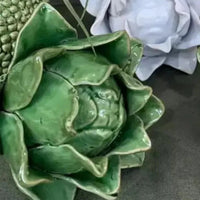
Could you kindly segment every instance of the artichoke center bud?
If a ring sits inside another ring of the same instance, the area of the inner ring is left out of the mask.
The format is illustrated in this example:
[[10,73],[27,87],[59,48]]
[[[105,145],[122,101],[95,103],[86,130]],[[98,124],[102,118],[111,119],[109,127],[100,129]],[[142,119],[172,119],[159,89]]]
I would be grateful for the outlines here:
[[74,124],[76,130],[79,132],[84,129],[106,129],[114,132],[118,134],[122,127],[126,117],[122,94],[117,84],[113,78],[109,78],[109,79],[105,81],[102,85],[98,86],[82,86],[77,88],[79,95],[80,101],[80,105],[79,112]]
[[8,72],[8,68],[12,60],[14,53],[16,41],[18,37],[20,31],[24,26],[28,20],[29,20],[32,14],[39,4],[40,3],[44,1],[45,0],[1,0],[0,3],[0,84],[5,80],[5,76]]

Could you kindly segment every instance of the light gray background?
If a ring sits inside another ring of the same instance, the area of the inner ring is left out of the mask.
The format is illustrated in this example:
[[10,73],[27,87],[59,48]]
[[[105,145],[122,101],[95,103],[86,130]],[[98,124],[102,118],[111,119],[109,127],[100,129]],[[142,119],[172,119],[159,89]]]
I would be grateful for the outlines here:
[[[159,123],[152,127],[148,132],[152,142],[152,150],[147,153],[146,160],[143,167],[139,169],[123,170],[121,191],[118,200],[200,200],[200,71],[199,66],[192,77],[163,65],[145,84],[152,86],[156,95],[163,100],[166,107],[166,113]],[[11,176],[9,168],[2,155],[0,158],[0,200],[26,200],[27,198],[17,190]],[[82,191],[77,194],[76,200],[100,200],[102,199]],[[63,4],[55,6],[66,18],[70,22],[75,26],[76,24]],[[89,28],[94,19],[87,14],[84,21]],[[73,0],[77,3],[75,7],[78,13],[81,13],[82,8],[78,4],[78,0]],[[62,1],[52,1],[59,4]],[[83,36],[82,32],[80,35]]]

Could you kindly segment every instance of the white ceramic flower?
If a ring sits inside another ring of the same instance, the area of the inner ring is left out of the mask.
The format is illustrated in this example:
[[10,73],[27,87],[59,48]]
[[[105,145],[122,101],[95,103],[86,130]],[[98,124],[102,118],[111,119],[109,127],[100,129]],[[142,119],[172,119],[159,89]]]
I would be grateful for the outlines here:
[[[142,62],[138,67],[136,73],[139,79],[144,80],[148,79],[155,70],[163,64],[166,64],[189,74],[193,73],[196,67],[197,62],[197,58],[196,54],[198,45],[200,45],[200,0],[89,0],[87,11],[92,15],[96,16],[96,20],[91,28],[91,33],[95,35],[118,31],[119,30],[126,30],[130,35],[132,37],[142,40],[145,45],[144,56]],[[80,0],[84,7],[86,4],[86,0]]]

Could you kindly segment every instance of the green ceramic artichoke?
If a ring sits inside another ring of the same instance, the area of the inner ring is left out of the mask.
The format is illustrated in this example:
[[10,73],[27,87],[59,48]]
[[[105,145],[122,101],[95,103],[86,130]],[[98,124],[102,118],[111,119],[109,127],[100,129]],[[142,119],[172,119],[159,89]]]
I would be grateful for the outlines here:
[[[145,152],[152,146],[145,130],[158,120],[164,112],[164,108],[160,100],[153,96],[151,88],[143,85],[133,77],[134,71],[142,55],[142,46],[139,41],[131,40],[124,31],[102,36],[91,37],[89,43],[87,39],[78,40],[76,32],[48,3],[41,3],[20,33],[15,48],[15,55],[12,60],[9,73],[2,93],[2,108],[0,114],[0,139],[3,153],[10,165],[14,179],[19,189],[33,200],[74,200],[76,188],[91,192],[109,200],[115,199],[120,186],[120,177],[121,169],[141,166],[144,160]],[[93,45],[97,55],[93,54],[90,41]]]

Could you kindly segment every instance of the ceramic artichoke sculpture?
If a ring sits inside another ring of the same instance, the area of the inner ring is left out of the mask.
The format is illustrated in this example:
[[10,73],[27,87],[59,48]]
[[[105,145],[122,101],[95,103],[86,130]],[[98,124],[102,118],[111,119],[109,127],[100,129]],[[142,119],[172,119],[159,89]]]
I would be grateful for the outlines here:
[[[9,72],[2,91],[2,110],[0,114],[0,140],[3,154],[7,159],[11,168],[13,177],[19,189],[30,198],[34,200],[74,200],[76,188],[91,192],[110,200],[115,199],[120,186],[120,177],[121,169],[141,166],[144,160],[145,152],[152,146],[145,130],[158,120],[162,116],[164,109],[160,100],[153,96],[151,88],[143,85],[130,74],[138,64],[142,54],[142,46],[139,41],[131,40],[125,32],[121,32],[100,36],[91,37],[89,41],[85,39],[79,40],[75,31],[48,3],[41,3],[19,34]],[[92,52],[91,43],[95,49],[96,55]]]

